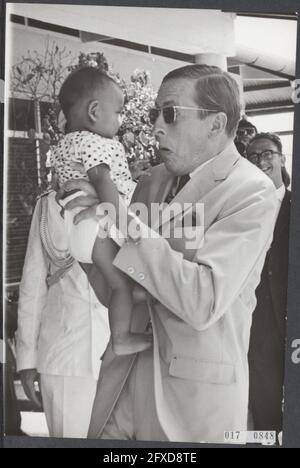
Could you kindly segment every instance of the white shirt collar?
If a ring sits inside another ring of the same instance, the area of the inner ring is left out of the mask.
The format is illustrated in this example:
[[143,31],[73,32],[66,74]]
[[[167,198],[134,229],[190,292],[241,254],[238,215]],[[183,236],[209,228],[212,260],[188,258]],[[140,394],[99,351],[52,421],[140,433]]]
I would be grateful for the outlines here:
[[276,191],[277,197],[279,202],[282,203],[283,200],[285,195],[286,190],[284,184],[282,184],[281,187],[279,187]]

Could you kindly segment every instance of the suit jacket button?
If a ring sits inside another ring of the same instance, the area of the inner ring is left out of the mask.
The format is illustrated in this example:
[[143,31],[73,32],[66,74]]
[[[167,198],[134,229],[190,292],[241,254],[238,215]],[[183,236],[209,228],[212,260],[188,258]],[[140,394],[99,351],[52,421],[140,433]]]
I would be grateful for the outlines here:
[[141,281],[143,281],[145,279],[145,275],[143,273],[139,273],[139,275],[138,276]]
[[134,274],[135,270],[132,266],[127,268],[129,269],[127,270],[129,274]]

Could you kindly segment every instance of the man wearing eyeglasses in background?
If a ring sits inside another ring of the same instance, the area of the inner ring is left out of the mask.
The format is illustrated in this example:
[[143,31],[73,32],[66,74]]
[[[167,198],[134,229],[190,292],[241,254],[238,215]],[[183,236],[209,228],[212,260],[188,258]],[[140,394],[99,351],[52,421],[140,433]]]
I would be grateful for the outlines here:
[[246,156],[246,150],[253,137],[257,134],[257,128],[249,121],[244,117],[240,120],[236,134],[236,137],[234,141],[237,149],[242,156]]
[[247,159],[264,172],[273,182],[276,189],[277,207],[277,218],[272,245],[267,255],[260,282],[256,292],[257,298],[257,304],[254,314],[250,340],[249,359],[250,381],[250,406],[255,430],[265,430],[282,431],[282,420],[284,369],[284,359],[286,328],[288,267],[289,228],[291,193],[287,188],[291,181],[285,167],[285,157],[282,153],[282,144],[280,139],[276,134],[268,133],[259,133],[253,139],[247,149]]
[[[150,176],[142,177],[134,195],[134,201],[143,202],[150,211],[152,203],[170,202],[163,213],[170,214],[175,205],[181,207],[179,213],[164,217],[152,228],[133,217],[136,228],[121,247],[114,261],[114,265],[132,279],[139,302],[133,310],[132,331],[153,331],[153,348],[132,356],[114,356],[110,345],[104,356],[101,375],[93,410],[89,434],[90,438],[222,443],[231,441],[224,438],[224,432],[246,430],[248,407],[248,367],[247,356],[252,315],[255,305],[255,290],[258,284],[266,253],[271,243],[276,207],[273,184],[262,172],[239,155],[233,142],[240,117],[240,101],[238,87],[234,79],[217,67],[202,65],[189,65],[169,73],[164,79],[158,93],[155,109],[149,113],[159,145],[159,154],[163,163],[153,168]],[[183,224],[188,227],[204,228],[204,237],[191,249],[184,229],[181,239],[171,235],[164,239],[165,228]],[[91,195],[73,200],[65,207],[90,206],[77,219],[83,219],[94,215],[99,201]],[[186,203],[204,204],[204,227],[195,215],[191,221]],[[68,181],[64,189],[84,189],[86,182]]]

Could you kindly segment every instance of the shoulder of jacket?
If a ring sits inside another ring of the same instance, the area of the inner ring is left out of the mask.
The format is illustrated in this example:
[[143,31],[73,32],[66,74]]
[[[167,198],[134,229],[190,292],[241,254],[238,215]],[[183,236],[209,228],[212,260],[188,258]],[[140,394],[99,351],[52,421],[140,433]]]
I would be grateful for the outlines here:
[[248,186],[252,190],[258,190],[262,188],[275,192],[275,188],[273,183],[271,179],[267,175],[263,173],[263,171],[243,157],[241,157],[237,166],[237,170],[233,171],[232,175],[238,179],[241,190],[246,188]]

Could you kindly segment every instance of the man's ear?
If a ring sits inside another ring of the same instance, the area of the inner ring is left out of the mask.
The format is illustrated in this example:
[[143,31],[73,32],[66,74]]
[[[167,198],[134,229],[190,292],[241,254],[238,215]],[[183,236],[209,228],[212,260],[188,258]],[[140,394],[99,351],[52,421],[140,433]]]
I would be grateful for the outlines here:
[[286,163],[286,156],[282,154],[280,157],[281,161],[281,166],[284,167]]
[[225,131],[227,123],[227,117],[225,113],[223,112],[218,112],[218,113],[214,115],[211,122],[211,126],[209,134],[212,138],[213,137],[220,135]]
[[88,117],[94,124],[100,111],[100,104],[98,100],[92,100],[88,105]]

